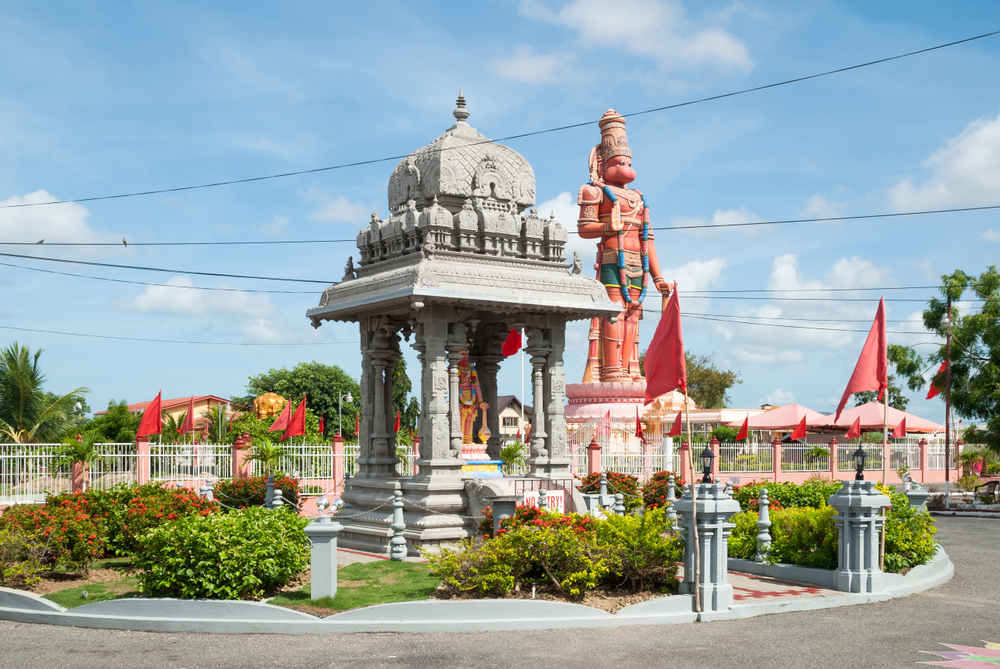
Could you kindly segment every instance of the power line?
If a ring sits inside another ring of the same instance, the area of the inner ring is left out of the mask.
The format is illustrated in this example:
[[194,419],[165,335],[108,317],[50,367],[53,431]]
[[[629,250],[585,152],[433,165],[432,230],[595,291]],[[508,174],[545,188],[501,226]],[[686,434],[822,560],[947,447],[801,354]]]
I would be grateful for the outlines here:
[[0,253],[1,257],[8,257],[51,262],[123,269],[160,272],[178,274],[189,274],[203,276],[287,282],[308,283],[327,285],[338,283],[334,281],[279,277],[261,276],[185,270],[119,264],[45,257],[6,253]]
[[154,283],[71,273],[0,262],[0,266],[3,266],[49,274],[102,281],[144,286],[149,286],[195,290],[250,293],[283,294],[304,294],[315,295],[315,291],[290,291],[216,287],[176,285],[172,284]]
[[[718,318],[688,314],[684,316],[701,320],[721,322],[724,323],[737,324],[805,330],[848,332],[867,333],[871,329],[856,329],[836,328],[820,326],[806,326],[776,323],[766,323]],[[892,331],[891,334],[927,334],[927,331]]]
[[[409,154],[405,154],[304,170],[193,185],[100,196],[96,196],[47,202],[4,205],[0,208],[15,208],[109,200],[179,192],[255,182],[332,171],[403,159]],[[623,114],[624,117],[634,117],[742,95],[846,72],[942,49],[1000,34],[999,30],[935,46],[819,73],[674,104]],[[593,120],[501,137],[495,140],[485,140],[476,143],[489,143],[507,141],[563,131],[593,125]],[[436,149],[443,152],[449,148]]]
[[343,342],[289,343],[259,343],[237,342],[223,342],[161,339],[131,337],[47,330],[0,325],[0,329],[66,336],[143,342],[194,345],[239,346],[265,347],[270,346],[319,346],[353,344],[357,344],[357,341]]

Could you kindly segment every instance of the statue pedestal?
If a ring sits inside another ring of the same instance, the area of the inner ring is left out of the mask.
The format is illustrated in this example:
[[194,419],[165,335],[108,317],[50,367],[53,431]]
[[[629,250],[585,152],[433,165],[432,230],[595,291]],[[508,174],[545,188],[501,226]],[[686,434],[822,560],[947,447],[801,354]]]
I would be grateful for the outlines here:
[[487,478],[503,478],[504,476],[501,468],[503,464],[503,460],[494,460],[485,459],[481,460],[469,460],[462,467],[462,473],[465,478],[476,478],[480,479]]
[[635,419],[637,408],[640,416],[645,412],[644,402],[645,398],[646,382],[607,382],[566,384],[566,395],[568,404],[563,411],[567,424],[580,424],[603,418],[610,410],[610,419],[615,420]]

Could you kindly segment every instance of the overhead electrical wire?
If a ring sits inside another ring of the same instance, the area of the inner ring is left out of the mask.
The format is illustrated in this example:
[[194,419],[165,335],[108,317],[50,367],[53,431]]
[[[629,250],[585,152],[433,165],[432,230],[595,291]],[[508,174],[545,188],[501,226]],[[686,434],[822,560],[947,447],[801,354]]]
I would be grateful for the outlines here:
[[[203,189],[313,174],[404,159],[408,153],[335,165],[239,179],[228,180],[178,187],[155,189],[126,193],[33,203],[19,203],[0,206],[0,208],[17,208],[120,199]],[[655,113],[756,92],[846,72],[938,50],[986,38],[1000,34],[999,30],[910,52],[773,83],[644,110],[621,114],[626,118]],[[493,140],[484,140],[478,143],[492,143],[543,135],[593,125],[595,121],[586,121],[506,136]],[[443,152],[450,148],[436,149]]]
[[299,342],[279,343],[220,342],[189,340],[178,340],[132,337],[59,331],[0,325],[0,329],[46,334],[90,338],[144,342],[195,345],[244,346],[257,347],[280,346],[286,347],[339,345],[348,344],[357,344],[357,341],[346,341],[303,343]]

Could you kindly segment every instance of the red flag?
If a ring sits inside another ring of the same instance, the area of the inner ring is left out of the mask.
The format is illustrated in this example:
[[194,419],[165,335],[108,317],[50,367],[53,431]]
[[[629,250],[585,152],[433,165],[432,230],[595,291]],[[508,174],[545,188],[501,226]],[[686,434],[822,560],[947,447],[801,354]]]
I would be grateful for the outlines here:
[[861,436],[860,415],[845,435],[845,439],[850,439],[857,438]]
[[509,357],[520,350],[522,343],[522,337],[519,329],[511,329],[502,345],[502,353],[504,357]]
[[359,435],[360,433],[360,415],[361,414],[357,413],[356,414],[355,435]]
[[283,431],[288,427],[291,413],[291,405],[290,401],[287,401],[282,412],[269,429],[268,432]]
[[907,436],[906,427],[906,420],[905,415],[903,418],[891,434],[892,438],[897,438],[895,439],[904,438]]
[[636,425],[635,436],[640,439],[644,441],[644,434],[642,424],[640,420],[638,405],[636,408]]
[[791,436],[791,440],[795,441],[796,440],[804,439],[806,436],[806,416],[804,416],[800,422],[793,432]]
[[294,413],[288,421],[286,429],[281,439],[283,441],[291,437],[304,435],[305,431],[306,407],[306,397],[304,396]]
[[194,430],[193,419],[194,412],[193,395],[189,400],[188,409],[184,420],[178,431],[181,435]]
[[400,412],[401,411],[397,410],[397,415],[395,420],[394,431],[398,432],[400,428],[401,418]]
[[745,420],[736,437],[736,440],[739,441],[747,438],[748,434],[748,424],[749,416],[748,414]]
[[681,325],[681,316],[676,280],[674,289],[662,314],[654,336],[647,351],[644,363],[647,382],[645,394],[645,403],[649,404],[658,396],[676,389],[686,392],[687,384],[685,359]]
[[319,426],[319,432],[321,436],[324,434],[324,418],[321,414]]
[[681,435],[682,431],[682,416],[683,412],[679,411],[671,429],[667,436],[677,436]]
[[857,392],[877,390],[880,400],[888,384],[888,369],[884,298],[882,297],[873,323],[854,371],[836,411],[835,421],[838,420],[850,396]]
[[947,361],[941,362],[941,364],[937,372],[931,380],[930,387],[927,394],[925,399],[931,399],[940,393],[940,389],[934,385],[934,379],[936,378],[945,372],[947,365]]
[[152,434],[162,434],[161,411],[161,391],[151,403],[146,408],[144,412],[139,426],[136,433],[137,438]]

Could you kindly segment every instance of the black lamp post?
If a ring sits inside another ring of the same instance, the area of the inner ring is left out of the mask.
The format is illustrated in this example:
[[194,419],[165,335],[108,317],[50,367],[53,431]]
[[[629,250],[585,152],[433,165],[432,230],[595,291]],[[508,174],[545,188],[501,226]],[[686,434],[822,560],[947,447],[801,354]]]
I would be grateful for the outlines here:
[[712,469],[712,462],[715,456],[711,449],[707,445],[699,456],[702,464],[703,476],[702,483],[712,483],[711,475]]
[[858,448],[852,455],[856,472],[855,480],[864,481],[864,471],[867,454],[859,444]]

